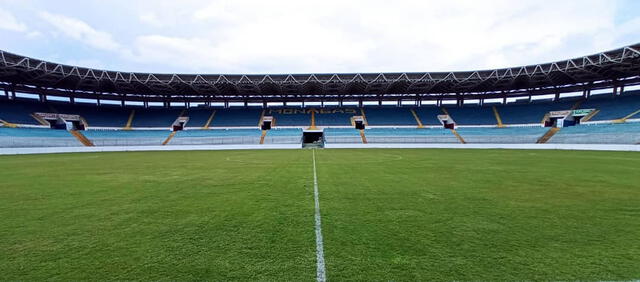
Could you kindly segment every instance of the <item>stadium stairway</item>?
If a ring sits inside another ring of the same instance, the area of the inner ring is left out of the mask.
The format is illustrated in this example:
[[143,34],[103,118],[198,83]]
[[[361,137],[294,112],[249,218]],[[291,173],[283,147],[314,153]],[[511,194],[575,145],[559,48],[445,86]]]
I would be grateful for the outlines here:
[[418,128],[422,128],[424,127],[422,123],[422,122],[417,114],[414,109],[412,109],[410,110],[412,114],[415,119],[418,126]]
[[492,106],[493,112],[496,119],[497,125],[499,127],[504,127],[503,123],[497,108],[495,107],[497,106]]
[[15,128],[18,126],[16,124],[10,123],[0,119],[0,124],[1,122],[4,126],[8,127]]
[[[264,119],[266,109],[265,111],[264,108],[261,112],[258,123],[258,127],[261,127]],[[274,126],[273,123],[272,126]]]
[[560,132],[560,128],[555,127],[552,127],[535,143],[542,144],[547,143],[559,130]]
[[70,130],[69,132],[85,146],[91,147],[94,146],[93,142],[92,142],[85,136],[80,132],[76,130]]
[[262,131],[259,144],[264,144],[265,138],[268,132],[267,130],[262,130]]
[[599,109],[595,109],[597,110],[594,110],[587,115],[580,119],[580,122],[586,122],[590,120],[601,111]]
[[131,130],[132,125],[135,115],[135,110],[132,110],[130,114],[126,124],[124,128],[122,129],[127,130]]
[[462,137],[455,129],[451,129],[451,131],[456,137],[459,141],[460,143],[465,144],[466,144],[465,140]]
[[629,119],[633,117],[639,113],[640,113],[640,109],[633,112],[618,120],[613,121],[617,123],[623,123],[627,121]]
[[211,114],[207,120],[205,124],[202,129],[209,129],[210,125],[212,122],[215,116],[216,112],[216,110],[213,110]]
[[364,130],[362,129],[360,129],[359,132],[361,139],[363,144],[367,144],[367,141]]
[[315,111],[311,111],[311,123],[309,128],[310,130],[314,130],[318,128],[316,128],[315,117]]
[[360,108],[362,119],[363,117],[363,122],[365,126],[369,126],[366,116],[366,114],[364,110],[364,108]]
[[177,133],[176,131],[172,131],[162,144],[163,145],[167,145],[173,138],[176,134]]
[[49,126],[50,126],[49,122],[48,122],[39,116],[36,115],[32,113],[31,115],[40,125]]

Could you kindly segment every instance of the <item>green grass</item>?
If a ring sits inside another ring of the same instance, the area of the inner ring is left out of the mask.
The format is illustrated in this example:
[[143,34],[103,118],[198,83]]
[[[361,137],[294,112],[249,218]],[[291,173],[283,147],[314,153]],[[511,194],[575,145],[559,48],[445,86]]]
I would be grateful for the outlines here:
[[[640,278],[640,154],[625,152],[492,150],[317,150],[316,155],[328,280],[627,280]],[[0,156],[0,277],[4,280],[160,280],[314,280],[316,271],[311,150],[288,150],[284,151],[244,151],[95,153],[12,156]]]

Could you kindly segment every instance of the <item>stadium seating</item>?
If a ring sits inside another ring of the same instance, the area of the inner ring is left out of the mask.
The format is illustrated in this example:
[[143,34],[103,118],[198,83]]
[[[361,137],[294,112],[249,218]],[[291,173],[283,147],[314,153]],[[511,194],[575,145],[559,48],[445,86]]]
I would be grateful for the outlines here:
[[423,106],[415,109],[416,114],[417,114],[421,121],[423,125],[428,126],[441,125],[441,123],[436,116],[444,114],[442,110],[438,107],[432,106]]
[[[629,93],[621,96],[603,95],[593,96],[581,104],[580,108],[587,109],[595,109],[600,111],[596,115],[591,118],[591,121],[599,121],[620,119],[636,111],[640,110],[640,96],[635,93]],[[597,97],[602,96],[604,97]]]
[[149,127],[166,128],[170,128],[175,120],[178,118],[182,110],[176,109],[151,108],[147,109],[141,108],[135,108],[135,114],[133,120],[132,127]]
[[216,114],[210,126],[213,127],[232,127],[253,126],[257,127],[260,120],[260,117],[262,112],[262,108],[248,108],[246,109],[242,108],[240,109],[222,109],[216,110]]
[[303,133],[302,129],[298,128],[278,128],[269,130],[264,141],[265,144],[296,144],[301,143]]
[[82,133],[96,146],[136,146],[161,145],[171,132],[168,130],[87,130]]
[[542,121],[545,115],[551,111],[570,110],[578,100],[572,99],[570,100],[565,100],[554,102],[540,102],[516,104],[497,106],[496,107],[501,117],[503,124],[541,124]]
[[318,109],[319,113],[315,114],[315,122],[316,126],[347,126],[351,125],[351,118],[355,115],[361,115],[360,109],[354,108],[321,108],[323,109]]
[[445,107],[451,117],[457,125],[496,125],[497,123],[495,116],[491,107],[472,107],[466,106],[468,107]]
[[81,146],[83,145],[66,130],[56,130],[44,128],[14,128],[0,127],[0,147],[58,147]]
[[89,127],[106,127],[121,128],[125,126],[128,120],[131,110],[119,106],[107,105],[100,106],[79,104],[73,105],[69,104],[57,103],[51,106],[56,110],[55,112],[63,114],[74,114],[79,115],[85,119]]
[[257,129],[221,129],[199,130],[186,130],[177,132],[174,138],[170,141],[168,145],[209,145],[232,144],[259,144],[261,135],[261,130]]
[[[193,108],[189,109],[185,115],[189,117],[186,127],[197,128],[201,128],[206,126],[209,119],[213,113],[217,109],[205,108]],[[214,117],[215,119],[215,114]]]
[[311,114],[307,110],[309,109],[297,108],[273,108],[265,111],[265,115],[272,116],[275,118],[275,126],[299,126],[306,127],[310,126],[311,122]]
[[538,139],[546,133],[550,129],[540,126],[534,127],[505,127],[501,128],[493,127],[489,128],[471,127],[466,127],[458,128],[457,132],[462,136],[466,143],[488,143],[511,144],[529,144],[536,143]]
[[[206,145],[229,144],[259,144],[262,131],[258,129],[215,129],[211,130],[189,130],[179,131],[169,143],[169,145]],[[264,141],[265,144],[297,144],[301,143],[302,133],[302,129],[296,128],[287,128],[283,129],[273,129],[268,131]]]
[[[364,131],[368,143],[459,143],[456,137],[452,134],[450,130],[442,128],[432,129],[404,128],[371,128]],[[324,129],[325,142],[330,143],[361,143],[362,141],[358,130],[354,129],[332,128]]]
[[11,123],[22,124],[37,125],[40,123],[30,115],[35,112],[48,112],[49,108],[44,104],[36,102],[24,101],[13,101],[4,99],[0,99],[0,119]]
[[414,128],[373,128],[365,130],[365,135],[367,139],[368,143],[459,143],[459,142],[449,129],[439,128],[422,129]]
[[374,107],[370,108],[365,108],[368,125],[372,126],[381,125],[379,126],[396,125],[412,125],[417,126],[417,122],[410,111],[411,109],[407,108],[395,107]]
[[595,124],[581,125],[563,128],[550,139],[547,143],[566,144],[636,144],[640,143],[640,123],[624,123],[620,124]]
[[[445,113],[442,108],[433,106],[418,107],[413,109],[423,125],[437,128],[417,128],[418,123],[412,113],[412,108],[378,106],[361,108],[267,108],[263,114],[275,117],[275,126],[263,135],[258,126],[263,108],[193,108],[189,109],[171,108],[136,108],[107,105],[100,106],[57,102],[42,103],[24,100],[9,100],[0,98],[0,119],[8,122],[0,130],[0,147],[83,146],[74,136],[65,130],[54,130],[43,128],[7,128],[13,123],[25,125],[38,124],[30,113],[41,112],[81,115],[88,122],[89,130],[84,131],[84,135],[96,146],[160,145],[237,144],[296,144],[302,143],[303,129],[311,125],[311,112],[314,112],[316,126],[324,128],[324,141],[328,143],[363,143],[363,138],[358,130],[352,128],[351,117],[364,114],[369,125],[364,132],[367,143],[461,143],[449,129],[439,128],[437,116]],[[509,126],[516,124],[540,125],[541,120],[549,111],[570,109],[576,106],[580,109],[596,109],[600,111],[588,123],[563,128],[549,139],[547,143],[604,144],[635,144],[640,142],[640,123],[621,123],[618,119],[631,116],[640,110],[640,95],[635,91],[616,96],[606,94],[593,96],[585,101],[580,97],[553,102],[549,101],[500,105],[496,107],[506,127],[495,127],[497,122],[491,106],[460,107],[444,106],[446,110],[458,125],[457,132],[467,143],[536,143],[549,129],[538,126]],[[171,135],[170,126],[180,114],[189,117],[186,130]],[[120,130],[127,124],[132,108],[136,111],[132,123],[133,130]],[[201,129],[211,120],[210,129]],[[167,128],[151,130],[145,128]]]
[[360,135],[359,130],[352,128],[326,128],[323,132],[323,138],[326,143],[363,143]]

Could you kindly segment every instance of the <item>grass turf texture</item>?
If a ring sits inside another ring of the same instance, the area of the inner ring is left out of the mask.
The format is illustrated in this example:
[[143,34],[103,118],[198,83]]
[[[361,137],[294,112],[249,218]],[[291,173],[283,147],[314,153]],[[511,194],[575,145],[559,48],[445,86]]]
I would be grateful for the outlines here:
[[[328,280],[624,280],[640,278],[640,154],[625,152],[492,150],[320,150],[316,152]],[[264,151],[156,152],[0,156],[0,272],[3,279],[39,280],[49,278],[71,280],[122,279],[315,280],[315,247],[311,151],[307,150]]]

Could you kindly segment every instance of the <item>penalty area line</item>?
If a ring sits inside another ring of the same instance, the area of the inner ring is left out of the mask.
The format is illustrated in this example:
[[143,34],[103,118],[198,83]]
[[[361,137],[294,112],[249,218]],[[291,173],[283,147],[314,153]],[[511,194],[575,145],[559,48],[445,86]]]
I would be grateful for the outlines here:
[[319,193],[317,177],[316,166],[315,149],[313,149],[312,157],[313,159],[313,171],[314,191],[315,213],[315,224],[316,246],[317,269],[317,273],[316,277],[318,282],[322,282],[326,281],[326,273],[325,266],[323,242],[321,222],[321,217],[319,199]]

